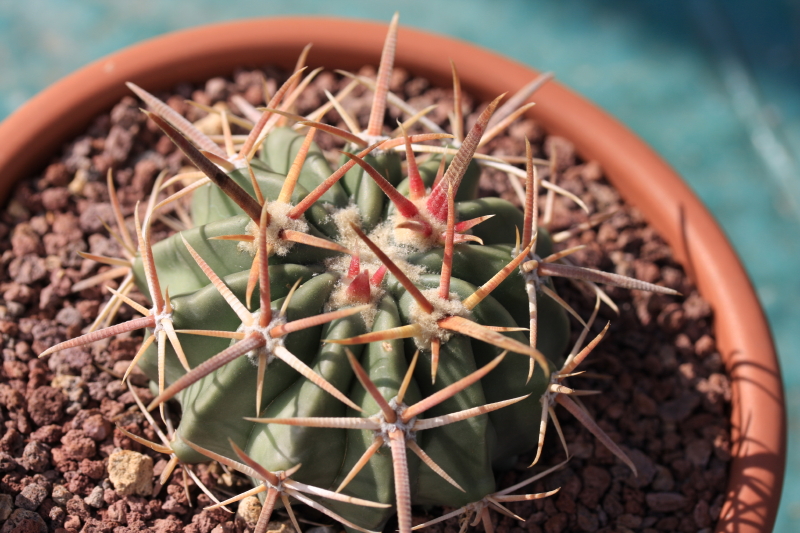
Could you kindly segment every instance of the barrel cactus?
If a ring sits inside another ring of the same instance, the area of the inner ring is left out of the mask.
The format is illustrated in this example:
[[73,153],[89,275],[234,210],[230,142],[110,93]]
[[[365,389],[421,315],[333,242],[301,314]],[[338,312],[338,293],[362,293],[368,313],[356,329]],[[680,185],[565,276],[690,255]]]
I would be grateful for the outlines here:
[[[525,170],[475,151],[528,107],[518,108],[542,80],[529,85],[498,109],[501,96],[489,105],[464,136],[460,104],[456,106],[449,135],[388,92],[397,33],[397,17],[390,25],[376,80],[352,76],[375,91],[367,129],[362,129],[333,94],[326,106],[306,117],[293,114],[292,103],[316,73],[299,67],[262,110],[243,107],[251,121],[251,133],[236,152],[227,124],[235,118],[223,113],[224,148],[143,89],[130,85],[149,109],[148,114],[205,176],[158,203],[159,183],[141,221],[136,214],[136,246],[118,209],[118,236],[127,253],[125,260],[86,256],[115,265],[126,278],[94,326],[110,322],[115,307],[127,302],[144,317],[97,329],[51,348],[45,354],[144,327],[146,337],[130,368],[138,364],[154,382],[158,393],[148,411],[175,399],[180,405],[180,424],[158,444],[128,433],[131,438],[171,456],[170,467],[214,459],[252,477],[256,487],[237,498],[260,493],[265,503],[257,529],[264,532],[274,506],[284,505],[299,531],[289,496],[361,531],[380,529],[396,512],[400,532],[411,531],[411,504],[457,507],[443,518],[469,512],[492,530],[488,509],[504,510],[503,503],[547,496],[509,494],[539,477],[498,491],[496,473],[513,465],[520,454],[542,447],[547,420],[557,402],[576,415],[627,464],[634,466],[570,397],[578,392],[561,384],[599,341],[603,333],[581,349],[589,324],[578,318],[585,327],[576,347],[565,356],[569,334],[566,303],[559,298],[550,278],[554,275],[667,293],[668,289],[564,263],[571,250],[555,252],[548,231],[537,227],[539,186],[558,192],[558,187],[537,178],[536,162],[528,148]],[[500,198],[477,198],[478,179],[484,163],[522,176],[526,189],[524,213]],[[149,228],[159,209],[191,193],[191,228],[152,244]],[[348,141],[336,170],[313,138],[331,133]],[[388,100],[412,117],[390,134],[384,118]],[[326,111],[337,109],[350,131],[322,123]],[[127,296],[135,285],[153,303],[149,310]],[[433,132],[407,136],[404,130],[419,120]],[[454,67],[456,104],[461,92]],[[430,155],[418,164],[417,153]]]

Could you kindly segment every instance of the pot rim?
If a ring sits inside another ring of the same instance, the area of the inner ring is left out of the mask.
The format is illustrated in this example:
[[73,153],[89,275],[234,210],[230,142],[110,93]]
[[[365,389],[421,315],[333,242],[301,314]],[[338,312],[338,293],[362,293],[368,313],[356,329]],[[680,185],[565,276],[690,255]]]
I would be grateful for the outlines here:
[[[603,111],[557,82],[549,82],[535,94],[536,105],[528,112],[550,132],[570,138],[583,158],[599,161],[609,179],[626,201],[637,207],[671,247],[674,254],[714,309],[716,337],[733,389],[731,421],[733,455],[726,499],[715,531],[757,532],[772,531],[779,504],[786,458],[786,414],[779,363],[766,318],[746,272],[722,230],[696,196],[667,163],[631,131]],[[5,198],[14,182],[42,168],[64,141],[84,130],[90,120],[129,93],[123,82],[132,81],[149,90],[165,89],[181,81],[200,81],[216,75],[230,74],[234,67],[273,65],[291,69],[301,48],[313,41],[309,65],[353,69],[365,64],[377,64],[387,24],[326,17],[281,17],[227,22],[178,31],[141,42],[93,62],[43,90],[0,124],[0,199]],[[450,85],[450,58],[458,65],[463,87],[479,98],[489,99],[505,91],[513,92],[538,75],[534,69],[467,42],[400,26],[396,64],[441,85]]]

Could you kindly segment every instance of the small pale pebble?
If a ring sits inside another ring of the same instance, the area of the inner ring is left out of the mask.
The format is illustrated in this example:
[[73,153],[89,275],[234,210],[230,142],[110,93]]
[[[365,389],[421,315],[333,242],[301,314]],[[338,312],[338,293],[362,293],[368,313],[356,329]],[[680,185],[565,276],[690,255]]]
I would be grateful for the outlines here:
[[104,507],[104,489],[100,486],[95,486],[92,490],[90,494],[83,500],[90,506],[98,509]]
[[74,496],[65,486],[61,485],[54,485],[51,496],[55,503],[61,506],[65,506],[69,500]]
[[68,394],[75,389],[83,387],[83,381],[80,377],[60,374],[60,375],[55,376],[51,382],[51,387],[61,389]]
[[108,469],[109,477],[116,491],[121,495],[131,495],[135,494],[146,496],[151,494],[153,479],[153,461],[151,457],[129,450],[121,450],[110,454],[108,461]]
[[224,78],[216,77],[217,78],[212,78],[207,81],[205,87],[205,91],[212,100],[219,100],[224,98],[226,90],[227,84],[226,80]]
[[262,507],[260,500],[255,496],[250,496],[240,501],[236,514],[236,523],[242,527],[246,527],[250,529],[254,529],[258,521]]
[[66,517],[66,514],[63,508],[57,506],[53,506],[49,511],[48,516],[53,524],[56,525],[62,523]]

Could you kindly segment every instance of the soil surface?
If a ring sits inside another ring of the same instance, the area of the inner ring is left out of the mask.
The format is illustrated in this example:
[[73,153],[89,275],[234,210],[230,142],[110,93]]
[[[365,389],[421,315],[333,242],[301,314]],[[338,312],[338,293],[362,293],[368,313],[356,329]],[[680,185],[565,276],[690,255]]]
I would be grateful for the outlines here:
[[[126,437],[115,425],[156,442],[158,437],[135,405],[132,393],[119,380],[141,343],[140,333],[61,352],[40,360],[36,355],[54,344],[77,335],[91,324],[109,292],[96,287],[72,293],[73,283],[113,268],[80,258],[78,251],[120,257],[120,247],[103,225],[115,226],[104,176],[112,168],[124,213],[131,222],[136,202],[147,197],[157,174],[166,168],[172,175],[186,165],[182,155],[139,110],[140,102],[128,96],[73,141],[40,174],[20,183],[0,216],[0,330],[3,360],[0,386],[0,533],[48,531],[198,533],[244,531],[252,521],[253,502],[236,517],[222,510],[202,510],[211,502],[190,479],[188,499],[180,467],[163,488],[157,482],[167,460]],[[525,523],[494,513],[493,518],[497,533],[584,531],[710,531],[719,515],[728,478],[730,385],[714,340],[712,312],[662,241],[638,211],[624,204],[595,162],[580,160],[568,140],[550,136],[533,120],[520,120],[486,147],[487,153],[524,155],[524,136],[532,141],[536,158],[557,154],[554,176],[544,167],[541,174],[582,198],[593,214],[617,210],[611,218],[594,228],[576,232],[559,247],[586,246],[571,257],[576,263],[676,288],[683,298],[610,288],[606,290],[619,306],[619,316],[604,304],[589,339],[611,320],[609,333],[583,365],[584,375],[570,378],[569,387],[602,391],[581,400],[607,434],[627,451],[640,473],[637,478],[566,411],[555,408],[573,459],[563,469],[528,487],[526,493],[562,488],[554,497],[508,505]],[[180,85],[171,94],[156,94],[192,121],[204,119],[209,130],[220,127],[203,111],[184,102],[188,98],[205,105],[225,104],[238,113],[233,97],[238,94],[254,105],[264,105],[261,71],[239,71],[230,79],[214,78],[202,86]],[[443,126],[453,106],[452,90],[429,87],[428,82],[397,69],[391,87],[418,110],[435,102],[441,105],[428,116]],[[152,457],[153,474],[124,490],[109,479],[109,456],[119,463],[119,450],[134,450],[141,465]],[[529,470],[532,455],[520,458],[516,468],[501,477],[504,487],[566,459],[551,422],[541,463]],[[214,464],[193,466],[199,479],[221,497],[250,488],[245,479]],[[325,102],[324,89],[335,92],[347,82],[323,72],[300,98],[297,111],[305,113]],[[550,228],[553,232],[570,229],[588,218],[572,201],[556,196]],[[590,315],[596,299],[592,291],[557,278],[557,290],[584,318]],[[505,174],[484,170],[480,192],[520,203]],[[367,123],[372,93],[357,89],[344,103],[363,125]],[[133,374],[135,390],[145,403],[153,397],[144,376]],[[421,523],[448,510],[418,508],[415,523]],[[329,524],[328,519],[305,508],[300,512],[312,524]],[[267,84],[272,92],[285,75],[266,69]],[[430,528],[451,533],[459,531],[458,518]],[[462,104],[473,121],[480,108],[466,95]],[[289,530],[284,512],[276,512],[272,529]],[[341,146],[330,135],[317,135],[324,150]],[[162,223],[154,226],[154,241],[173,231]],[[393,129],[400,114],[390,108],[385,125]],[[124,305],[117,320],[131,319],[135,314]],[[341,118],[332,110],[327,119],[337,124]],[[573,341],[581,329],[573,319]]]

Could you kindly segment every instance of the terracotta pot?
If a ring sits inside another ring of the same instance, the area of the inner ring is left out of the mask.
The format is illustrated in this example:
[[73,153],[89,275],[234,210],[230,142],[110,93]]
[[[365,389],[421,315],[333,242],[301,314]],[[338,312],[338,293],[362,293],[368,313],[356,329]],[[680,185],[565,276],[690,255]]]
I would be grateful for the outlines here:
[[[583,157],[599,161],[623,198],[638,208],[672,247],[675,254],[714,309],[717,341],[733,384],[732,436],[734,453],[726,501],[716,531],[771,532],[777,512],[784,472],[786,445],[786,416],[779,366],[767,322],[747,275],[721,229],[680,177],[640,139],[613,118],[558,83],[549,83],[534,96],[537,104],[530,113],[550,131],[571,139]],[[179,32],[143,42],[102,59],[53,84],[0,124],[0,200],[16,180],[42,168],[66,140],[83,130],[92,118],[129,93],[123,82],[132,81],[150,90],[168,88],[181,81],[200,81],[215,75],[230,74],[236,66],[273,64],[291,69],[302,46],[312,41],[311,66],[350,68],[377,63],[387,27],[381,24],[317,18],[282,18],[226,23]],[[450,82],[449,57],[458,64],[464,88],[479,98],[489,99],[505,91],[514,91],[537,75],[534,70],[493,53],[453,39],[401,27],[396,64],[446,87]]]

